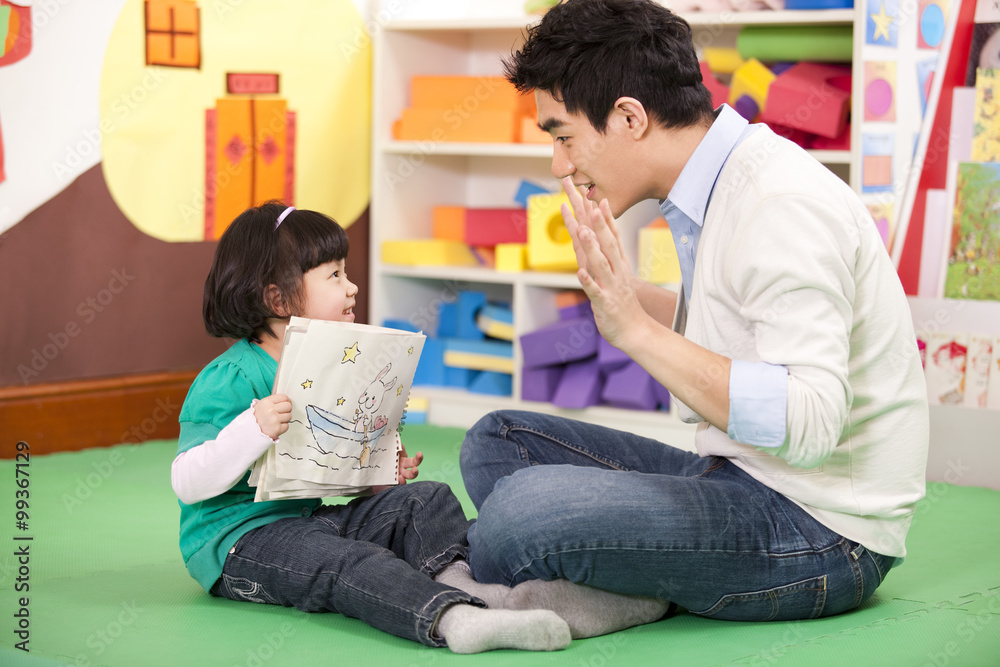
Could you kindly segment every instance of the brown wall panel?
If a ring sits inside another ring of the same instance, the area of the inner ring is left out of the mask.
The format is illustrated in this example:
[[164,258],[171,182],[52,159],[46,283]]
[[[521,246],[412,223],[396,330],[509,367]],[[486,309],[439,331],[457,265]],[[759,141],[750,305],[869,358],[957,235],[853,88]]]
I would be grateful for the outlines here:
[[[98,164],[0,237],[0,370],[0,387],[200,368],[225,349],[228,342],[210,337],[204,330],[201,318],[202,287],[214,253],[215,243],[168,243],[153,238],[136,229],[114,204]],[[367,321],[368,212],[347,228],[351,238],[350,275],[361,287],[357,320]]]

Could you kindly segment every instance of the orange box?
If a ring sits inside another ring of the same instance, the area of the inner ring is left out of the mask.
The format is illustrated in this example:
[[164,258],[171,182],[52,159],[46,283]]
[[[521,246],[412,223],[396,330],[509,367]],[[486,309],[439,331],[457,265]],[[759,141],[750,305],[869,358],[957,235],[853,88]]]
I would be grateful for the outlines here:
[[463,116],[453,109],[439,109],[412,108],[404,109],[395,136],[399,141],[416,140],[503,143],[514,143],[517,133],[517,114],[512,111],[500,111],[488,109],[481,109]]
[[555,298],[557,309],[560,309],[576,305],[583,302],[588,301],[588,298],[582,290],[569,290],[556,293]]
[[541,144],[552,144],[552,138],[549,134],[538,127],[535,116],[522,116],[520,120],[518,141],[522,143]]
[[472,76],[414,76],[411,81],[411,108],[421,108],[454,109],[471,113],[483,109],[509,111],[516,111],[522,103],[521,96],[513,86],[502,77]]
[[434,206],[432,213],[432,237],[438,239],[464,242],[465,236],[465,227],[466,211],[465,207],[455,206]]

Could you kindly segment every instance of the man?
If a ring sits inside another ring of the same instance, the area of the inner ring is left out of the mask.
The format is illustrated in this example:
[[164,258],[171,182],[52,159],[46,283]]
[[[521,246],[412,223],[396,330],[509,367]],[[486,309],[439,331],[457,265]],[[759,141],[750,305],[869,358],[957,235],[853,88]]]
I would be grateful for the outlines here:
[[[640,364],[678,399],[683,420],[699,422],[695,455],[640,436],[548,415],[500,411],[486,416],[468,432],[461,455],[463,478],[480,514],[469,535],[473,573],[478,581],[543,589],[563,579],[559,593],[540,605],[558,610],[596,603],[598,592],[671,601],[700,616],[751,621],[812,618],[843,612],[862,604],[902,558],[915,503],[923,497],[929,419],[924,382],[909,310],[897,277],[867,209],[849,187],[802,150],[762,125],[750,125],[726,105],[713,110],[699,70],[688,24],[663,7],[647,0],[570,0],[551,9],[506,64],[507,78],[522,91],[535,90],[539,125],[554,137],[553,174],[562,180],[573,207],[562,210],[580,265],[578,275],[602,335]],[[683,286],[676,295],[633,277],[614,218],[641,200],[659,199],[681,257]]]

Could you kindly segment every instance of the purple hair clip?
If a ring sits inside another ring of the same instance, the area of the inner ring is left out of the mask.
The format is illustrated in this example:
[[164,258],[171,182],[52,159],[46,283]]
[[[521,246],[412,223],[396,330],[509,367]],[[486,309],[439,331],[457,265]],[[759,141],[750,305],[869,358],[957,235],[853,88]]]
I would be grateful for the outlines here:
[[291,212],[295,210],[295,207],[289,206],[278,216],[277,221],[275,225],[275,230],[280,225]]

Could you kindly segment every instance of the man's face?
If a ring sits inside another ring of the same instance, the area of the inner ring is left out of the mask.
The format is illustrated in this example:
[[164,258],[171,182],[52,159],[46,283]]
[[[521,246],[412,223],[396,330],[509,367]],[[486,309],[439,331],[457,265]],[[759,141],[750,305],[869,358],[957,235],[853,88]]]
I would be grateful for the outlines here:
[[586,187],[586,197],[596,202],[606,198],[614,216],[618,216],[635,204],[644,199],[641,163],[635,159],[634,142],[621,120],[613,113],[605,133],[597,131],[584,114],[567,112],[564,104],[545,91],[535,90],[539,126],[550,134],[553,140],[552,174],[557,178],[572,177],[573,184]]

